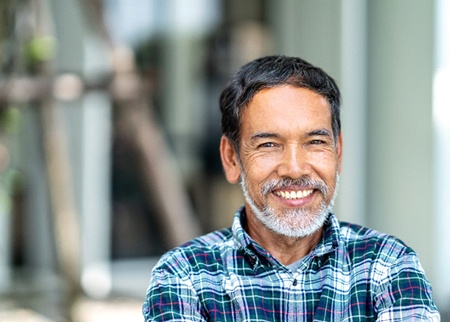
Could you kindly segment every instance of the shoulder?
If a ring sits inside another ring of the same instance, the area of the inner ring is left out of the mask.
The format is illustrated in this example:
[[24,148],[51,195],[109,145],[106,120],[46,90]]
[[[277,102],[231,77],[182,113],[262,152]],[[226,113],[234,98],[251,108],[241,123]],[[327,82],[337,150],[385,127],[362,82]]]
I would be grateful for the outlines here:
[[359,225],[342,222],[340,224],[340,231],[341,239],[344,243],[348,253],[353,259],[371,259],[386,262],[394,262],[405,256],[409,256],[416,257],[415,251],[398,238],[394,236],[382,233],[378,231],[365,227]]
[[390,289],[397,289],[401,294],[406,291],[402,288],[409,286],[422,290],[420,294],[415,294],[427,298],[431,298],[431,287],[426,277],[418,256],[414,250],[396,237],[391,235],[385,234],[369,228],[347,223],[341,223],[340,226],[341,237],[344,242],[346,255],[354,270],[364,275],[372,286],[372,290],[377,298],[382,302],[380,294],[384,294]]
[[340,223],[340,230],[342,238],[345,242],[346,252],[352,263],[354,268],[370,285],[370,290],[374,309],[378,316],[377,321],[400,321],[416,319],[430,321],[439,321],[439,314],[433,300],[432,289],[417,255],[414,250],[396,237],[354,224]]
[[162,256],[154,268],[154,272],[159,271],[164,271],[167,273],[177,275],[185,275],[192,271],[199,271],[203,269],[211,270],[214,266],[221,265],[223,254],[233,249],[233,236],[230,228],[227,228],[209,233],[194,239],[169,251]]

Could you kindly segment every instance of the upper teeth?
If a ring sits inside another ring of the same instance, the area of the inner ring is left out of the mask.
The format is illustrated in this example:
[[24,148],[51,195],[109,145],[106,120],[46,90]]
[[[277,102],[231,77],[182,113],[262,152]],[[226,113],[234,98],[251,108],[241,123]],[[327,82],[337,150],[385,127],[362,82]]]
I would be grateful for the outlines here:
[[312,190],[301,190],[297,191],[275,191],[275,193],[276,195],[285,199],[294,199],[303,198],[309,195],[314,191]]

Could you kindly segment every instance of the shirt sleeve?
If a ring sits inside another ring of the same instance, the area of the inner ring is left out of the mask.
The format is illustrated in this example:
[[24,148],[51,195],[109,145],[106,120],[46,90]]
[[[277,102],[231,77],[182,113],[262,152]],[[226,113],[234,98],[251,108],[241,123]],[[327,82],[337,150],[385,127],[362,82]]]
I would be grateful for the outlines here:
[[153,321],[206,321],[200,312],[201,308],[198,297],[188,277],[180,277],[166,271],[157,269],[153,271],[149,287],[147,291],[146,298],[143,307],[143,314],[146,322]]
[[433,301],[431,286],[425,276],[424,272],[416,254],[414,253],[407,253],[401,257],[392,265],[386,268],[383,275],[375,289],[375,310],[377,313],[377,321],[440,321],[440,316]]

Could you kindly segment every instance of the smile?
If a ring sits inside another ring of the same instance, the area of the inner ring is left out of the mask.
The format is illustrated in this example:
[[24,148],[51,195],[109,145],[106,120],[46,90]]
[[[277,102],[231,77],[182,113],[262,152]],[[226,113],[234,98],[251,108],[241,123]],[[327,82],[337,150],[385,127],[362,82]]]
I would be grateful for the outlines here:
[[312,194],[314,190],[301,190],[297,191],[274,191],[274,194],[284,199],[290,200],[295,199],[299,199],[304,198]]

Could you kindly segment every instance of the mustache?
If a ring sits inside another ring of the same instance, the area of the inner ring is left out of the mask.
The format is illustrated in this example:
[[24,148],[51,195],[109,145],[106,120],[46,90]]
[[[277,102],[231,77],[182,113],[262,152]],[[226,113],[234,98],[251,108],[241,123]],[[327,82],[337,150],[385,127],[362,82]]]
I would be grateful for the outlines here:
[[285,178],[279,179],[275,179],[268,182],[264,183],[261,189],[261,193],[264,195],[276,189],[287,188],[287,187],[291,188],[295,187],[299,189],[305,189],[305,188],[318,190],[322,195],[326,195],[330,190],[328,186],[327,186],[323,180],[313,179],[307,176],[304,176],[297,179]]

